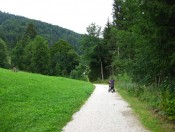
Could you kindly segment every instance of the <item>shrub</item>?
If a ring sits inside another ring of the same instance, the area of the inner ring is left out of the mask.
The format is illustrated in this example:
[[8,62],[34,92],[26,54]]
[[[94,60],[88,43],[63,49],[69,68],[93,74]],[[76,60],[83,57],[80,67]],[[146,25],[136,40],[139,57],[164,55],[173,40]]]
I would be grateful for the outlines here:
[[161,108],[167,115],[169,120],[175,120],[175,93],[170,93],[172,92],[168,89],[167,88],[165,92],[162,92]]
[[165,81],[160,87],[150,86],[141,85],[134,83],[130,80],[133,80],[126,74],[122,75],[119,75],[118,78],[117,88],[125,89],[127,91],[129,95],[136,97],[140,100],[146,102],[147,102],[149,108],[159,112],[159,114],[167,115],[165,116],[168,117],[169,120],[175,120],[175,92],[174,85],[173,83],[172,85],[170,81]]

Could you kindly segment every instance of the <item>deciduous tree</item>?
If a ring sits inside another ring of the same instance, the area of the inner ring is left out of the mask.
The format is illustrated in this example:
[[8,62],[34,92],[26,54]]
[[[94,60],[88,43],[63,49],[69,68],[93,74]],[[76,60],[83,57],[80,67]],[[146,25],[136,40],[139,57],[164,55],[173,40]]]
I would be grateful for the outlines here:
[[58,42],[54,44],[51,48],[51,74],[54,75],[65,76],[69,76],[72,70],[76,68],[75,67],[79,64],[79,57],[78,55],[70,44],[64,40],[59,40]]
[[34,46],[33,50],[32,59],[32,68],[33,72],[44,74],[48,74],[49,72],[50,56],[48,44],[48,41],[44,39],[44,38],[40,36],[36,36],[36,37],[33,42],[32,42]]

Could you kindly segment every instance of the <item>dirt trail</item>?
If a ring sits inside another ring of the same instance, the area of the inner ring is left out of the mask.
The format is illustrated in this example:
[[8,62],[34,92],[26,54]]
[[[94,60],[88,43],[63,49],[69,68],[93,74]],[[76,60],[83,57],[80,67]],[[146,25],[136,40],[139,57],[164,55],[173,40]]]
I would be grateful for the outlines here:
[[108,93],[108,86],[106,85],[96,85],[96,87],[93,93],[85,104],[80,110],[80,111],[74,114],[73,116],[73,120],[66,125],[63,129],[63,132],[148,132],[140,123],[132,111],[128,104],[121,97],[117,92],[113,93]]

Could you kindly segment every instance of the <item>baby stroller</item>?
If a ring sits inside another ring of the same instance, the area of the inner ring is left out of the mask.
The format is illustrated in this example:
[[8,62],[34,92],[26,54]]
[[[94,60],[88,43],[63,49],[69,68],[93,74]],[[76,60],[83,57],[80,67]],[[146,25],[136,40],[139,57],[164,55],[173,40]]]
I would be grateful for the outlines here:
[[114,80],[110,80],[109,83],[109,88],[108,92],[113,92],[111,93],[115,92],[114,85]]

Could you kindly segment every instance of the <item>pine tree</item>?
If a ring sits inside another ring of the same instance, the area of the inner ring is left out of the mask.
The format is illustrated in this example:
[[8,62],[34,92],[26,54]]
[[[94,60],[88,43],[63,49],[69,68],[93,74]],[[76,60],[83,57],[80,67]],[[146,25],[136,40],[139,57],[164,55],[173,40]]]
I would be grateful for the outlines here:
[[16,66],[17,67],[21,70],[26,70],[26,68],[28,64],[27,61],[29,61],[25,59],[26,57],[25,58],[25,54],[24,52],[26,47],[30,42],[31,41],[36,37],[36,32],[35,27],[34,25],[30,23],[27,27],[27,28],[20,41],[18,42],[17,42],[16,46],[13,51],[12,61],[12,65]]
[[0,67],[5,68],[7,67],[8,63],[8,55],[7,46],[5,42],[1,39],[0,40]]

